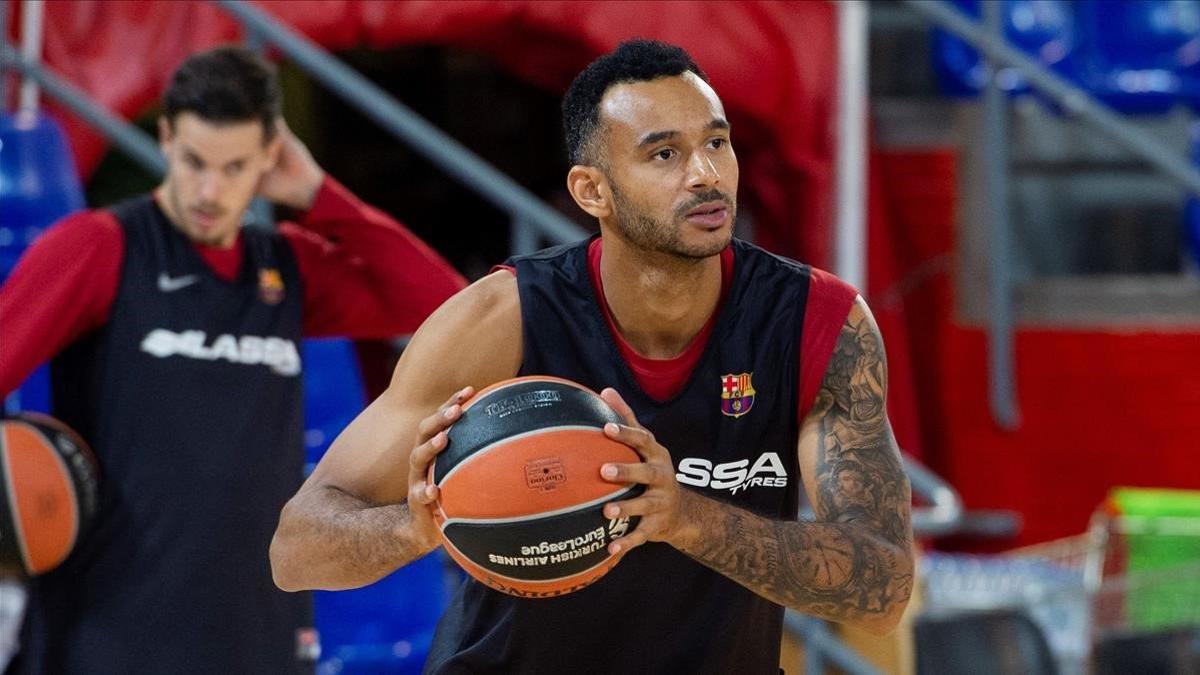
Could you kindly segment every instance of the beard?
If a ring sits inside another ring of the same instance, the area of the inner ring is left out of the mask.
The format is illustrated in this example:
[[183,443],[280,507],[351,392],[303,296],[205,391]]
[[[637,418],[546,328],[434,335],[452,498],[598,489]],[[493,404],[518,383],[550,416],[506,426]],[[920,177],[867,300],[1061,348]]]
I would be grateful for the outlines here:
[[674,210],[672,222],[663,222],[627,200],[610,176],[608,180],[613,197],[613,203],[618,229],[622,237],[639,248],[690,261],[698,261],[717,255],[728,246],[731,234],[716,241],[699,244],[686,244],[682,238],[687,213],[701,204],[711,201],[722,201],[729,207],[731,222],[736,216],[736,204],[728,195],[714,188],[697,194]]

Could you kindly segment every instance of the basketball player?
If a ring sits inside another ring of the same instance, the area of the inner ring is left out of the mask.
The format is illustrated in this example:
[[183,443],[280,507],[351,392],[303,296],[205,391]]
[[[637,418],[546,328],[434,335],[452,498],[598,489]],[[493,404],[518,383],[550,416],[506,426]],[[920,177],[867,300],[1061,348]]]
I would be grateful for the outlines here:
[[[289,595],[273,587],[267,553],[280,508],[303,480],[301,335],[389,336],[413,331],[431,311],[463,286],[460,278],[443,260],[392,219],[360,201],[323,171],[280,119],[280,94],[272,68],[242,48],[220,48],[191,57],[174,75],[165,94],[159,139],[169,167],[156,191],[106,209],[73,214],[54,226],[30,248],[0,292],[3,337],[0,394],[10,392],[40,362],[52,356],[55,414],[85,436],[98,455],[103,479],[97,526],[62,567],[31,582],[19,673],[283,673],[311,669],[316,646],[308,594]],[[240,226],[255,194],[303,213],[299,223],[281,222],[277,232]]]
[[[455,296],[424,324],[398,364],[391,387],[349,426],[285,510],[271,547],[275,580],[284,588],[350,588],[371,582],[439,545],[429,508],[438,491],[425,483],[427,466],[446,443],[446,431],[476,389],[521,373],[563,376],[596,389],[627,422],[605,432],[637,450],[644,462],[601,467],[605,480],[646,484],[643,496],[605,506],[607,517],[641,516],[638,527],[609,546],[624,557],[608,575],[577,593],[550,599],[515,599],[468,579],[440,623],[426,668],[428,672],[647,672],[778,673],[783,606],[884,634],[896,625],[911,592],[913,567],[909,488],[886,414],[886,371],[878,329],[861,296],[831,275],[731,239],[739,174],[730,130],[720,99],[684,50],[661,43],[635,40],[594,62],[578,76],[563,100],[564,122],[572,162],[566,182],[577,204],[600,222],[600,238],[521,257]],[[796,519],[801,489],[815,509],[814,521]]]

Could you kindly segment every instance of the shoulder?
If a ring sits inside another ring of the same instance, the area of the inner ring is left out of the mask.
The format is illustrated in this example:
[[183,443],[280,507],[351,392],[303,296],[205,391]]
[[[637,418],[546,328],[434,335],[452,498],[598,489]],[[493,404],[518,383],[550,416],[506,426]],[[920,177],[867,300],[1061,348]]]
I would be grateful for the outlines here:
[[57,231],[71,237],[84,236],[89,236],[98,238],[104,241],[121,241],[123,237],[122,227],[116,216],[108,209],[89,209],[72,213],[58,221],[51,227],[50,231]]
[[505,265],[514,266],[525,264],[560,264],[574,255],[578,255],[587,250],[593,240],[588,238],[578,242],[560,245],[542,249],[532,253],[511,258]]
[[65,217],[55,223],[43,233],[35,243],[35,247],[43,254],[59,254],[70,257],[120,256],[125,244],[125,235],[122,226],[113,214],[106,210],[95,209],[76,212]]
[[807,277],[814,268],[808,265],[782,255],[776,254],[746,241],[734,238],[730,244],[735,256],[735,264],[741,267],[749,269],[758,274],[774,272],[783,274]]
[[458,292],[437,309],[429,319],[429,323],[444,324],[449,328],[477,333],[498,330],[511,330],[514,326],[519,332],[521,317],[517,277],[508,269],[499,269],[485,276]]
[[516,277],[508,270],[498,270],[476,281],[453,296],[434,311],[413,337],[406,352],[412,351],[414,358],[437,370],[436,379],[444,377],[480,387],[516,374],[523,356],[521,313]]

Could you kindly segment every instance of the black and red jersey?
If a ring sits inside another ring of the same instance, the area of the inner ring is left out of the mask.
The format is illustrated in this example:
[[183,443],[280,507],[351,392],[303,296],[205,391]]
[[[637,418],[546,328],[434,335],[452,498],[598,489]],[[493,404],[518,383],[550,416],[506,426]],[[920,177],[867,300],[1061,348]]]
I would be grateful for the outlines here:
[[[637,368],[607,312],[598,276],[599,241],[595,240],[515,259],[524,334],[522,375],[552,375],[574,380],[597,391],[612,385],[626,399],[640,420],[671,453],[679,482],[708,496],[771,518],[795,518],[801,489],[796,443],[807,401],[809,373],[823,370],[856,293],[830,276],[734,239],[727,255],[724,297],[714,317],[681,357],[689,360],[682,377],[665,385],[647,377],[654,364]],[[613,673],[617,672],[778,673],[783,609],[662,542],[636,547],[600,581],[569,595],[542,600],[509,597],[468,578],[439,625],[426,669],[427,673],[514,672]]]

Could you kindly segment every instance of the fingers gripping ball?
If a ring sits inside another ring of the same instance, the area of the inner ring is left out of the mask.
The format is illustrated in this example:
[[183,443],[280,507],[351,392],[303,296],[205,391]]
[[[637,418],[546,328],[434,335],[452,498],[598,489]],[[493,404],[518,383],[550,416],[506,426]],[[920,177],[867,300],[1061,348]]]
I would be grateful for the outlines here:
[[607,519],[601,511],[606,504],[636,496],[645,489],[639,484],[614,484],[600,478],[600,467],[607,462],[630,463],[642,461],[632,449],[603,435],[604,424],[622,420],[598,395],[581,385],[559,378],[525,377],[500,382],[480,392],[463,406],[461,418],[449,429],[447,446],[430,467],[429,481],[441,489],[434,513],[446,550],[471,576],[497,590],[520,597],[551,597],[572,592],[595,582],[620,560],[607,551],[607,544],[634,529],[638,518]]
[[55,419],[34,413],[21,413],[11,418],[0,419],[0,504],[0,575],[35,576],[52,570],[64,561],[96,513],[98,468],[90,449],[74,431]]

